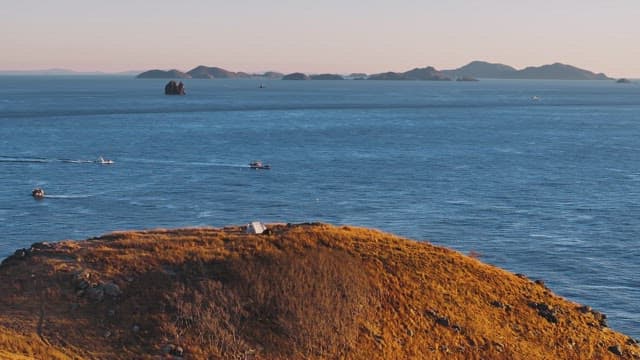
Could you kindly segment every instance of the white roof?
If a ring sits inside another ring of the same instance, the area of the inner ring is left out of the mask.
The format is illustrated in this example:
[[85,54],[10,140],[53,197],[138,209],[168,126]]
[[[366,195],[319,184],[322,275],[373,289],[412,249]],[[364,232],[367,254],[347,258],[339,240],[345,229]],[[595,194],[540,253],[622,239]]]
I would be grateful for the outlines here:
[[262,223],[258,221],[253,221],[247,225],[247,233],[259,234],[263,233],[266,229],[266,226]]

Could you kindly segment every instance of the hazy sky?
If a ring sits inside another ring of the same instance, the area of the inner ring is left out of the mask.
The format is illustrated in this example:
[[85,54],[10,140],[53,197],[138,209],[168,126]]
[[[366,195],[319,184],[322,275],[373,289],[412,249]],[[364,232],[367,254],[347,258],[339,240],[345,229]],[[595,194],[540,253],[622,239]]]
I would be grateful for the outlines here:
[[262,71],[266,70],[346,73],[360,71],[371,73],[432,65],[439,69],[455,68],[476,59],[505,63],[517,67],[562,62],[615,76],[640,77],[640,0],[450,0],[444,1],[416,0],[341,0],[270,0],[181,0],[0,0],[0,70],[66,68],[83,71],[98,70],[109,71],[144,70],[152,68],[188,70],[198,65],[220,66],[236,71]]

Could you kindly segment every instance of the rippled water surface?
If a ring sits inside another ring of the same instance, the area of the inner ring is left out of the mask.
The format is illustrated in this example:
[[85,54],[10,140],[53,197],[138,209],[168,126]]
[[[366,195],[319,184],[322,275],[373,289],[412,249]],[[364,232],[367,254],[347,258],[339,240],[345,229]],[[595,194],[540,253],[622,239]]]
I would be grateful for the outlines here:
[[[483,81],[472,83],[343,81],[263,82],[256,80],[186,80],[187,97],[167,97],[162,94],[164,81],[103,77],[2,77],[0,93],[0,258],[38,241],[87,238],[115,230],[240,224],[255,220],[270,222],[297,222],[316,221],[367,226],[481,255],[482,260],[547,283],[555,292],[608,314],[612,328],[640,338],[640,85],[583,81]],[[271,171],[250,170],[246,164],[256,158],[272,165]],[[30,198],[34,187],[43,187],[49,196],[40,202]],[[99,155],[116,161],[112,166],[95,163]]]

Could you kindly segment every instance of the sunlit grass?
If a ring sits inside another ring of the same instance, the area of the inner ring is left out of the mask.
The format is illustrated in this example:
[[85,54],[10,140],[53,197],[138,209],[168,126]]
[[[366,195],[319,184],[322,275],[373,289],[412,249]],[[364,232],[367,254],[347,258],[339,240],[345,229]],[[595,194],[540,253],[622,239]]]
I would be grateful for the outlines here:
[[[602,315],[556,296],[546,287],[456,252],[424,242],[416,242],[374,230],[317,224],[296,226],[272,225],[270,234],[247,235],[240,226],[223,229],[183,229],[115,233],[82,242],[64,242],[35,252],[25,260],[9,259],[0,270],[0,358],[19,359],[23,357],[63,359],[79,356],[86,358],[151,358],[162,355],[165,346],[182,346],[188,359],[217,358],[295,359],[299,358],[392,359],[593,359],[620,358],[607,348],[620,344],[625,359],[640,351],[624,336],[603,327]],[[91,285],[114,283],[123,291],[118,297],[91,300],[79,290],[73,280],[81,270]]]

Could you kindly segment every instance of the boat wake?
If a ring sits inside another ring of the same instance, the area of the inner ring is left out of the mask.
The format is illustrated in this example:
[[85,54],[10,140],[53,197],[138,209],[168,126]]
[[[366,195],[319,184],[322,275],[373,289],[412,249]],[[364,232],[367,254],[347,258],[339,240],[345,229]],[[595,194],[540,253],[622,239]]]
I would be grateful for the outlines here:
[[61,195],[50,195],[46,194],[46,199],[80,199],[89,198],[95,195],[90,194],[81,194]]
[[50,162],[50,160],[42,158],[24,158],[8,156],[0,156],[0,163],[46,163]]
[[[147,164],[153,164],[169,166],[173,167],[178,166],[208,167],[229,168],[246,168],[249,166],[245,164],[224,163],[201,161],[186,161],[166,160],[156,159],[134,158],[123,158],[118,162],[123,161],[130,163]],[[113,164],[114,161],[100,157],[96,160],[80,159],[57,158],[25,157],[0,155],[0,163],[37,163],[41,164],[50,163],[87,164]]]
[[246,168],[248,165],[238,164],[223,163],[200,161],[186,161],[166,160],[158,159],[136,158],[122,158],[121,161],[125,161],[129,163],[151,164],[166,165],[174,167],[177,166],[183,166],[206,167],[216,167],[239,168]]
[[79,164],[88,163],[96,163],[96,161],[92,160],[78,160],[64,159],[60,159],[61,162],[68,163],[75,163]]

